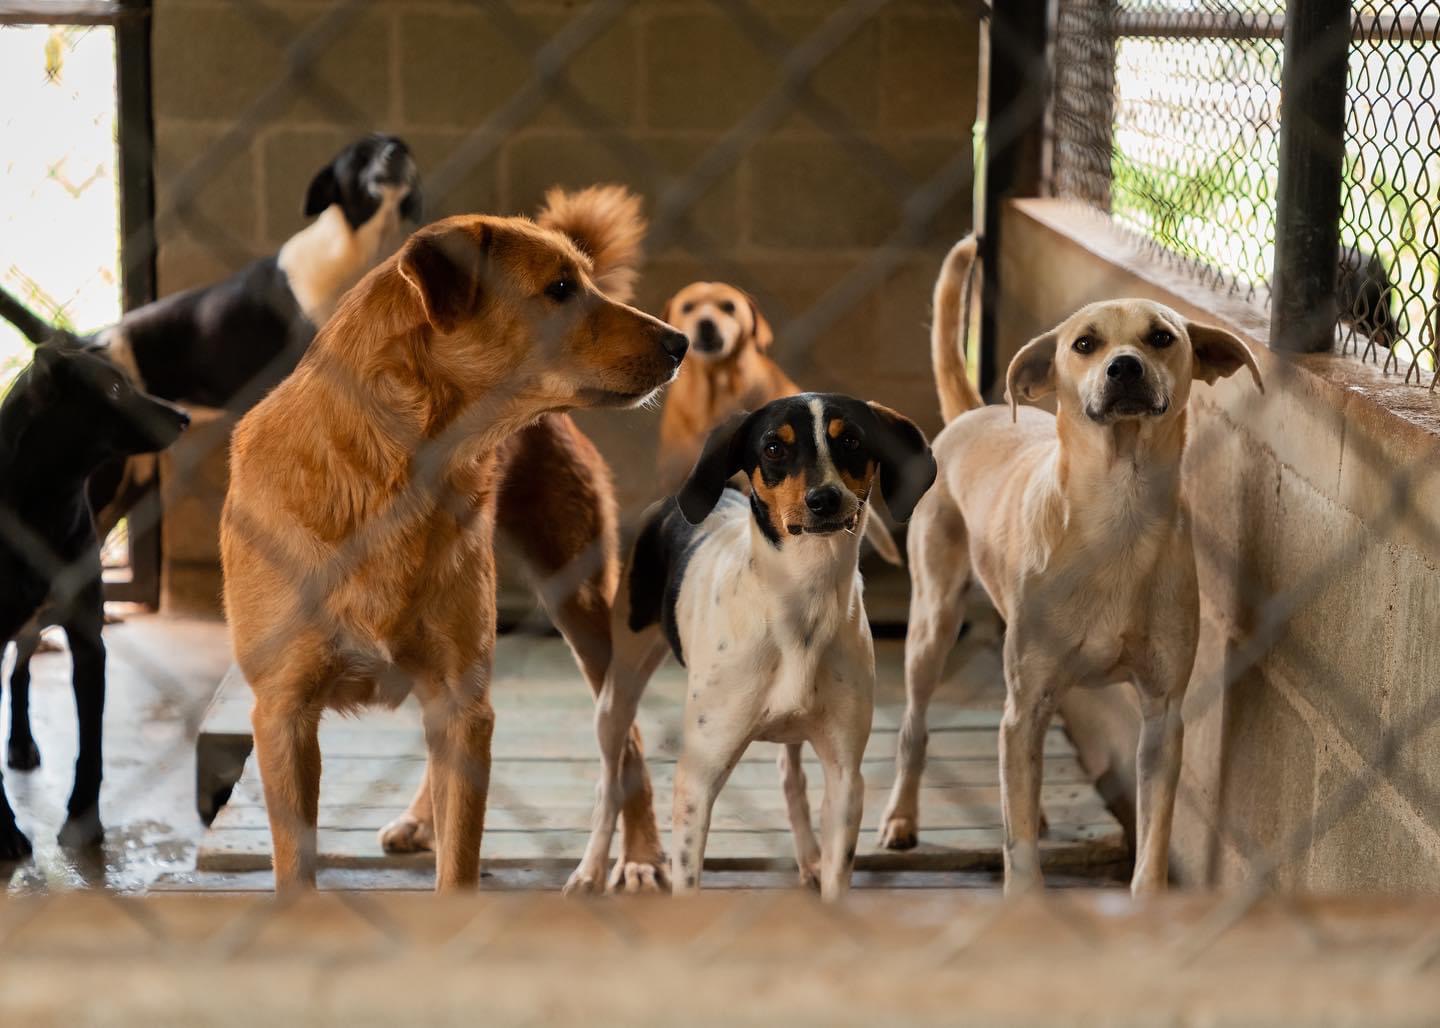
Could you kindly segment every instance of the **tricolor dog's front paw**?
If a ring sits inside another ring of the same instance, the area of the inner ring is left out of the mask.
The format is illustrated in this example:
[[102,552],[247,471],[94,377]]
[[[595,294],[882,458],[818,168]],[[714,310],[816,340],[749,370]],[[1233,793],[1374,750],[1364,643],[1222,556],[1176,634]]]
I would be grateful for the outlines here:
[[616,863],[610,876],[608,887],[609,892],[628,894],[670,892],[670,886],[666,858],[662,853],[649,859],[629,860],[622,856]]
[[419,820],[409,813],[404,813],[379,830],[379,840],[384,852],[394,854],[434,850],[434,836],[433,825]]
[[885,849],[901,851],[915,848],[918,843],[918,826],[916,818],[901,814],[892,814],[886,817],[879,830],[879,845]]

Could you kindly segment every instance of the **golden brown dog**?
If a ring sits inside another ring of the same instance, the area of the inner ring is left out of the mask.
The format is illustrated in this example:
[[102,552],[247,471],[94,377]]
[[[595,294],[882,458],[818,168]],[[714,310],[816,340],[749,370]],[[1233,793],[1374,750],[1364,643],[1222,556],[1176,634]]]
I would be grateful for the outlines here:
[[[903,850],[916,844],[919,785],[926,745],[925,713],[960,624],[969,577],[976,574],[1005,621],[1004,668],[1007,691],[999,748],[1006,892],[1038,886],[1041,766],[1046,728],[1067,689],[1130,681],[1137,691],[1142,718],[1138,757],[1137,857],[1131,891],[1152,892],[1166,885],[1169,838],[1182,749],[1181,705],[1188,685],[1198,638],[1199,598],[1189,513],[1180,480],[1192,382],[1213,383],[1245,368],[1263,389],[1254,357],[1242,341],[1222,329],[1191,322],[1164,305],[1136,299],[1091,304],[1020,349],[1007,370],[1008,407],[985,405],[966,377],[958,346],[964,288],[975,259],[974,238],[954,247],[936,283],[932,349],[946,427],[932,443],[941,474],[915,510],[908,539],[913,593],[906,647],[907,710],[901,727],[896,780],[881,826],[881,845]],[[1017,404],[1052,393],[1058,398],[1056,415]]]
[[[323,710],[397,704],[413,692],[421,702],[429,761],[426,783],[437,849],[437,889],[476,883],[494,722],[488,689],[495,634],[493,536],[500,500],[520,477],[515,463],[552,445],[573,447],[572,467],[587,464],[578,432],[553,418],[546,433],[524,432],[545,414],[583,406],[639,404],[673,377],[687,341],[663,323],[606,295],[607,275],[628,273],[605,264],[613,239],[576,231],[577,238],[522,218],[463,216],[424,228],[349,293],[292,376],[243,419],[235,434],[221,537],[226,605],[238,661],[255,690],[254,733],[273,838],[277,888],[313,886],[320,761],[317,732]],[[597,189],[573,198],[552,198],[552,211],[571,202],[570,222],[601,226],[613,195]],[[526,477],[544,476],[545,468],[525,468]],[[568,546],[555,540],[551,561]],[[539,502],[557,500],[542,487]]]
[[[737,412],[757,410],[770,402],[803,392],[766,353],[775,341],[772,328],[749,293],[725,283],[701,281],[686,286],[669,299],[660,317],[687,335],[691,347],[674,384],[667,390],[660,428],[659,469],[662,490],[669,495],[685,482],[711,431]],[[874,515],[867,519],[866,537],[885,560],[898,566],[902,561],[898,548],[881,518]]]

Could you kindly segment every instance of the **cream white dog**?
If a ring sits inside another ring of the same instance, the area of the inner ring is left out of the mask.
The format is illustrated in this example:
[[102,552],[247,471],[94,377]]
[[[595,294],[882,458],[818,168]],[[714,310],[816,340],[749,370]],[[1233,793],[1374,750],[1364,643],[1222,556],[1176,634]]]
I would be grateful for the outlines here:
[[[1130,681],[1137,691],[1143,717],[1138,754],[1137,858],[1131,892],[1154,892],[1166,885],[1169,840],[1182,748],[1181,705],[1191,673],[1198,636],[1198,591],[1189,512],[1180,482],[1192,380],[1213,383],[1246,367],[1263,392],[1259,369],[1246,345],[1227,331],[1190,322],[1162,304],[1136,299],[1091,304],[1022,348],[1006,372],[1009,407],[985,406],[964,372],[959,346],[966,287],[976,257],[973,237],[953,248],[936,283],[932,349],[943,414],[949,423],[933,442],[940,477],[915,510],[908,543],[913,593],[906,649],[907,708],[900,736],[896,779],[879,834],[882,846],[905,850],[917,842],[918,790],[926,749],[926,710],[961,621],[963,598],[972,573],[978,576],[1007,625],[1003,652],[1007,695],[999,742],[1006,892],[1038,886],[1042,744],[1049,723],[1067,689]],[[1057,414],[1017,406],[1056,393]]]

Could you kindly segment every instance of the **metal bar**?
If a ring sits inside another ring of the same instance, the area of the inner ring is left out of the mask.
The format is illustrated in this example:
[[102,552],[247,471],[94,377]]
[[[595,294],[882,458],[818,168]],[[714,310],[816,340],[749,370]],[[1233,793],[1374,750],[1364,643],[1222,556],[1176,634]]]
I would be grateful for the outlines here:
[[143,5],[101,0],[78,0],[64,3],[54,2],[0,0],[0,25],[25,25],[48,24],[73,25],[117,25],[125,21],[148,16],[148,3]]
[[1000,292],[1001,212],[1008,199],[1038,195],[1042,182],[1043,135],[1050,76],[1046,55],[1049,16],[1047,0],[1006,0],[993,6],[990,18],[983,24],[982,43],[988,54],[988,72],[985,82],[986,132],[981,223],[975,227],[981,238],[980,251],[985,271],[981,317],[979,386],[983,395],[997,378],[998,330],[996,317]]
[[1308,0],[1290,5],[1285,34],[1281,87],[1275,260],[1272,280],[1271,347],[1300,353],[1327,350],[1332,347],[1338,306],[1335,293],[1342,197],[1346,93],[1351,14],[1349,0]]
[[[123,5],[127,16],[115,22],[116,79],[118,115],[118,161],[121,238],[120,243],[123,306],[128,312],[156,298],[156,248],[153,234],[145,231],[154,217],[154,134],[151,97],[151,31],[150,2],[133,0]],[[159,520],[133,517],[127,521],[131,577],[129,582],[107,585],[107,597],[158,606],[160,597],[160,569],[162,551]]]
[[[1283,39],[1286,21],[1284,14],[1250,15],[1203,13],[1178,13],[1128,12],[1117,15],[1117,36],[1134,38],[1185,39]],[[1354,18],[1353,39],[1373,42],[1393,39],[1415,42],[1440,40],[1440,13],[1392,12],[1357,12]]]

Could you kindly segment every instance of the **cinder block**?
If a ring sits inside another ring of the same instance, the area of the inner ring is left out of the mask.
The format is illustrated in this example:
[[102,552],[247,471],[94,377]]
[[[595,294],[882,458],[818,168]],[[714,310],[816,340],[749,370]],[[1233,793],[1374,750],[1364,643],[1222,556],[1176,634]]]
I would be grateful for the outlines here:
[[[346,123],[386,115],[389,111],[390,21],[376,13],[337,17],[332,30],[318,28],[313,59],[306,64],[304,75],[291,75],[286,54],[334,12],[293,14],[265,7],[227,4],[204,7],[162,7],[154,16],[152,84],[156,116],[199,119],[236,118],[264,100],[265,121],[285,117]],[[286,83],[278,100],[266,96],[281,82]]]
[[1440,607],[1440,571],[1424,557],[1409,550],[1399,553],[1393,612],[1389,612],[1394,622],[1393,644],[1386,648],[1385,660],[1388,683],[1385,719],[1387,750],[1395,755],[1390,775],[1399,791],[1434,829],[1440,829],[1440,761],[1435,760],[1440,748],[1440,652],[1433,630]]
[[225,134],[220,128],[188,126],[171,121],[158,121],[156,128],[156,210],[161,240],[187,236],[231,264],[260,251],[259,217],[252,150],[248,143],[232,153],[219,149]]
[[[1233,665],[1226,670],[1225,721],[1226,744],[1221,763],[1221,832],[1246,865],[1245,877],[1276,863],[1279,884],[1287,889],[1301,886],[1313,841],[1311,815],[1315,803],[1317,742],[1306,723],[1275,686],[1268,674],[1255,666],[1243,671]],[[1238,885],[1242,879],[1231,878],[1226,871],[1228,885]],[[1237,655],[1232,647],[1226,662],[1232,664]]]
[[219,563],[218,525],[228,483],[228,449],[233,420],[220,412],[197,408],[192,411],[192,426],[176,444],[162,454],[159,462],[162,504],[162,542],[165,561],[192,564]]
[[411,129],[402,134],[412,149],[419,170],[424,204],[424,221],[429,221],[455,214],[476,213],[513,213],[501,202],[498,178],[501,159],[498,150],[482,154],[472,149],[470,134],[462,130],[431,130]]
[[701,10],[690,12],[658,12],[645,22],[641,39],[645,67],[643,101],[647,125],[653,128],[713,132],[727,130],[739,122],[777,85],[777,64],[736,27],[732,20],[719,11]]
[[217,282],[231,275],[261,253],[259,246],[254,253],[223,251],[197,241],[189,236],[178,225],[161,234],[157,255],[157,288],[159,296],[164,296],[190,288]]
[[946,5],[929,13],[899,12],[883,17],[880,81],[880,122],[888,132],[909,132],[941,135],[968,147],[976,114],[976,91],[978,79],[978,21],[972,11],[960,5]]
[[[871,17],[820,59],[806,80],[810,93],[831,110],[837,121],[858,130],[868,132],[882,126],[880,100],[882,30],[878,19]],[[787,41],[787,51],[804,45],[821,30],[826,19],[834,10],[819,9],[809,16],[800,15],[779,17],[772,23],[776,33]],[[779,123],[779,128],[828,132],[830,122],[815,120],[806,103],[792,101],[794,113]],[[787,56],[782,52],[777,61],[776,87],[780,82],[779,62]]]
[[[684,177],[699,161],[706,147],[702,142],[671,138],[635,137],[623,145],[633,149],[633,160],[602,137],[588,135],[528,132],[505,147],[506,210],[531,212],[539,205],[546,190],[555,185],[577,188],[601,182],[621,183],[642,194],[646,214],[655,229],[659,200],[671,183]],[[732,171],[702,192],[690,209],[689,221],[701,235],[699,241],[676,224],[670,233],[670,250],[692,251],[703,258],[707,246],[723,251],[734,244],[740,235],[736,178]],[[662,240],[647,239],[647,249],[655,253]]]
[[1304,888],[1317,893],[1342,894],[1417,894],[1432,891],[1440,877],[1440,863],[1435,856],[1438,843],[1433,828],[1408,822],[1387,795],[1364,780],[1357,782],[1350,770],[1331,757],[1320,779],[1312,818],[1316,823]]
[[296,129],[286,128],[267,133],[261,143],[264,189],[264,222],[262,234],[269,248],[276,249],[308,222],[302,212],[309,182],[341,149],[362,135],[337,128]]

